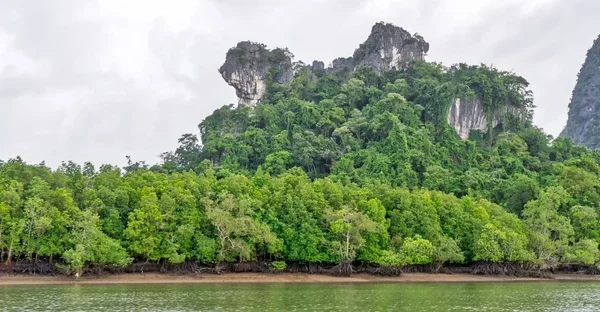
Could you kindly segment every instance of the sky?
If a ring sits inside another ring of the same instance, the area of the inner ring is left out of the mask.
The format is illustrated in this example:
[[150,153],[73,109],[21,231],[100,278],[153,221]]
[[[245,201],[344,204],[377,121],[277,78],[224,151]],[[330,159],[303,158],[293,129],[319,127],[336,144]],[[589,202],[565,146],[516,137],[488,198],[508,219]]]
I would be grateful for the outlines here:
[[197,125],[217,108],[236,102],[235,91],[224,82],[217,70],[224,61],[227,50],[241,40],[262,42],[271,48],[287,46],[297,59],[309,63],[316,59],[329,63],[336,57],[349,56],[369,35],[372,25],[381,20],[421,34],[431,45],[427,60],[451,65],[459,62],[492,64],[500,69],[513,71],[529,80],[535,97],[534,123],[556,137],[566,123],[569,99],[586,52],[600,33],[600,0],[299,0],[295,1],[275,0],[256,1],[236,0],[85,0],[0,0],[0,160],[20,156],[28,163],[45,163],[54,168],[64,161],[125,165],[125,155],[151,164],[159,161],[158,154],[175,149],[182,133],[198,133]]

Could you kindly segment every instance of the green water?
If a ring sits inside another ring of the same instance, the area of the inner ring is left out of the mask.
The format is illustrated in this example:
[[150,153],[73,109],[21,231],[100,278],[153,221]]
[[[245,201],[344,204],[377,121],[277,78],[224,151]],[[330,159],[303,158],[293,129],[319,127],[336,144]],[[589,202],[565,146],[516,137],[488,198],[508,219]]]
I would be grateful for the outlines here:
[[502,311],[600,311],[600,283],[585,282],[516,282],[512,283],[429,283],[371,284],[183,284],[149,285],[64,285],[0,286],[0,311],[221,311]]

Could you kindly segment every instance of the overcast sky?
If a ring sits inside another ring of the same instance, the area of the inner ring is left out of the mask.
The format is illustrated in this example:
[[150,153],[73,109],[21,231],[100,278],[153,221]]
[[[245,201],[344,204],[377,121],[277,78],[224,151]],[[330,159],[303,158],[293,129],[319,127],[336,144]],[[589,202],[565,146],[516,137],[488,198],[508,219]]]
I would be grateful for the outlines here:
[[367,37],[373,24],[379,21],[386,21],[423,35],[430,44],[428,59],[449,65],[459,62],[493,64],[500,69],[512,70],[528,79],[535,94],[535,124],[556,136],[565,125],[569,99],[586,52],[600,32],[600,0],[334,0],[260,1],[232,0],[180,0],[162,1],[106,0],[90,1],[68,0],[0,0],[0,160],[20,156],[30,163],[45,162],[54,167],[64,160],[124,165],[126,155],[155,164],[159,153],[176,148],[179,135],[187,132],[198,133],[197,124],[220,106],[236,102],[234,90],[223,81],[217,70],[224,60],[226,51],[240,40],[260,41],[271,47],[288,47],[298,59],[307,62],[318,59],[327,63],[339,56],[349,56]]

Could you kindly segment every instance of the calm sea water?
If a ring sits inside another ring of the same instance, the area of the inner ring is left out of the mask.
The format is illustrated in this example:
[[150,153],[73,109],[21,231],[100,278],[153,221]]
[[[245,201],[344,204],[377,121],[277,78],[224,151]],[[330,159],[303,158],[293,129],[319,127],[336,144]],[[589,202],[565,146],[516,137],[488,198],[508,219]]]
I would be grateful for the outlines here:
[[180,284],[146,285],[62,285],[0,286],[0,310],[7,311],[216,311],[497,311],[600,311],[600,283],[588,282],[512,282],[508,283],[445,283],[355,284]]

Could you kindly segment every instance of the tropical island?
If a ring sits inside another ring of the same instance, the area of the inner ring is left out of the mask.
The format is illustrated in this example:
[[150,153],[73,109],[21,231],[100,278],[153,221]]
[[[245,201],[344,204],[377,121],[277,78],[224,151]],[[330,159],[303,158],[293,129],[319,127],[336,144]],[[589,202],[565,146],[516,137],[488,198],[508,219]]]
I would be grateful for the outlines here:
[[338,58],[326,67],[322,61],[295,62],[289,49],[268,49],[265,45],[246,41],[229,50],[219,73],[235,89],[240,103],[221,107],[199,124],[199,134],[182,134],[177,150],[161,154],[162,163],[151,165],[130,158],[127,167],[66,162],[54,170],[42,164],[30,164],[18,157],[0,163],[0,274],[56,274],[77,276],[104,273],[210,273],[255,272],[318,273],[345,276],[361,273],[396,276],[406,272],[482,274],[547,278],[558,272],[598,273],[600,230],[600,152],[576,144],[568,137],[553,138],[532,124],[533,95],[525,78],[485,65],[458,64],[450,66],[424,61],[430,46],[423,37],[393,25],[379,22],[351,57]]

